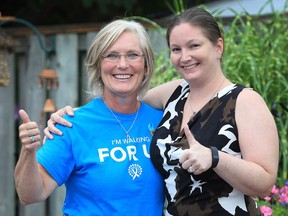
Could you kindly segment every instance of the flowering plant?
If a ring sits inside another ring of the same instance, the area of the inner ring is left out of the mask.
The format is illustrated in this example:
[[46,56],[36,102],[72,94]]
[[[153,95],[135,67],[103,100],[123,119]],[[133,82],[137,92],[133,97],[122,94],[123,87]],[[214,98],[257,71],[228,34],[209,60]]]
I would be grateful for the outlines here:
[[264,216],[288,216],[288,181],[286,181],[285,185],[279,189],[275,184],[271,192],[271,194],[263,199],[260,199],[258,203],[261,211]]

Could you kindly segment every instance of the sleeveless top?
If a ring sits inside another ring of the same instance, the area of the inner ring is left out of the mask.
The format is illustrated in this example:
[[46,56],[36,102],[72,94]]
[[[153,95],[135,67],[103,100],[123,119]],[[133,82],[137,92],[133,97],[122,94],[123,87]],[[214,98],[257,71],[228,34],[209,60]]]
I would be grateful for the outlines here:
[[[260,211],[254,199],[235,189],[214,172],[212,168],[199,175],[195,175],[182,168],[179,163],[179,159],[185,149],[189,148],[189,144],[181,127],[184,106],[190,90],[188,83],[185,81],[179,85],[171,96],[166,105],[162,119],[155,132],[152,140],[150,154],[153,163],[164,179],[165,183],[165,193],[167,201],[166,215],[184,216],[193,215],[197,216],[206,215],[228,216],[233,215],[261,215]],[[214,146],[221,151],[239,158],[241,158],[241,153],[239,145],[237,127],[235,119],[235,106],[238,95],[245,87],[237,84],[233,84],[223,89],[213,98],[195,115],[189,120],[188,125],[196,140],[201,144],[205,146]]]

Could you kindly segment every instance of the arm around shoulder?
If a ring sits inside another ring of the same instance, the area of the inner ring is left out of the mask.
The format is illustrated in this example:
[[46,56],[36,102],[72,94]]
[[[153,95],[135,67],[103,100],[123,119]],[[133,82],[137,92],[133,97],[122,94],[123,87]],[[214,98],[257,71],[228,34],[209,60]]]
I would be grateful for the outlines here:
[[176,88],[183,80],[184,79],[179,79],[171,81],[160,85],[151,89],[147,92],[143,98],[143,101],[153,107],[157,109],[164,109],[165,106],[168,100]]

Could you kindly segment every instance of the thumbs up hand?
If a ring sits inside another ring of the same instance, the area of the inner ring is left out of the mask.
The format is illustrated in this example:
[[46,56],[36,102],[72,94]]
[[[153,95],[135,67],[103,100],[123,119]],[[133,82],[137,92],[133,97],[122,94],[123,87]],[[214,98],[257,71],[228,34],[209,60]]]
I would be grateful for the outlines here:
[[211,167],[212,163],[212,156],[211,149],[202,145],[196,140],[195,139],[188,127],[189,126],[185,126],[184,129],[185,134],[187,138],[189,145],[189,149],[185,150],[181,157],[180,156],[179,163],[183,165],[182,166],[183,169],[187,169],[187,171],[196,175],[198,175],[206,171]]
[[31,122],[29,117],[27,113],[23,110],[21,109],[19,112],[19,114],[23,122],[19,127],[19,138],[21,139],[22,145],[26,150],[31,151],[31,152],[36,150],[40,145],[41,147],[41,140],[40,131],[36,122]]

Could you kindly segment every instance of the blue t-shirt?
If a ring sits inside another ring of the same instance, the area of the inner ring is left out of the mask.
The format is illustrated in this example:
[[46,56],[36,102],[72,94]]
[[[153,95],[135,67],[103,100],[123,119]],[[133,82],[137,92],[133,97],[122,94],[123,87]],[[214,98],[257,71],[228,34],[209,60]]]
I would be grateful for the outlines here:
[[[96,98],[84,106],[76,110],[74,117],[64,116],[73,124],[72,128],[57,125],[63,132],[62,136],[55,135],[53,140],[47,140],[43,147],[41,147],[37,153],[37,160],[47,171],[59,185],[65,184],[66,188],[66,196],[63,208],[63,213],[67,215],[96,215],[105,215],[161,216],[164,203],[164,199],[163,180],[152,164],[150,157],[150,144],[153,131],[157,126],[162,116],[163,112],[155,109],[143,103],[141,105],[135,124],[128,134],[132,137],[128,140],[126,134],[118,122],[106,106],[101,98]],[[135,118],[136,113],[130,114],[122,114],[115,112],[114,113],[127,131],[130,128]]]

